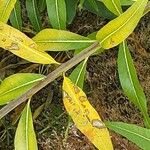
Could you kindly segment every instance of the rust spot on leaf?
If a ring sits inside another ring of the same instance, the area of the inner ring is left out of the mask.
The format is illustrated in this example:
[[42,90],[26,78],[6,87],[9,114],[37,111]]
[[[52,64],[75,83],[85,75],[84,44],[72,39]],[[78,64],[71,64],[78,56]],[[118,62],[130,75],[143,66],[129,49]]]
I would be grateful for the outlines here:
[[7,47],[6,48],[6,49],[11,50],[19,50],[19,47],[17,43],[11,43],[11,45]]
[[4,38],[3,37],[2,42],[5,42],[7,40]]
[[86,96],[80,96],[79,99],[82,103],[83,102],[87,101],[87,100]]
[[74,91],[76,95],[77,94],[81,91],[80,90],[76,85],[72,86],[74,87]]

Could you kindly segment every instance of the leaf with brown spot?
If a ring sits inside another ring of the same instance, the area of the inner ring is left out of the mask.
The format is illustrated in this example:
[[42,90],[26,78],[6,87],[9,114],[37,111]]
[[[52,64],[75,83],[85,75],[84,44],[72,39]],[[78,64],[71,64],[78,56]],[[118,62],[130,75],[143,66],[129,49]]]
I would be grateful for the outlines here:
[[63,99],[65,107],[67,111],[73,120],[79,130],[95,145],[98,149],[103,150],[113,150],[113,148],[109,134],[109,132],[96,111],[91,105],[88,100],[84,92],[78,87],[74,84],[73,84],[69,78],[65,77],[64,76],[63,87]]
[[31,62],[45,64],[50,64],[55,63],[53,64],[58,64],[52,57],[45,52],[43,52],[39,51],[37,44],[31,39],[24,34],[18,30],[2,22],[0,22],[0,47],[4,48],[4,49],[8,50],[14,54],[18,56]]

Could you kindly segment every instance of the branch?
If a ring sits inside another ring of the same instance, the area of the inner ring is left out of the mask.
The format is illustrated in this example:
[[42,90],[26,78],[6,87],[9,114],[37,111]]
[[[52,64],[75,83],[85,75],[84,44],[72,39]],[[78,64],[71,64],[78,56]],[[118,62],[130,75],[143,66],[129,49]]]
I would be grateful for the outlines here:
[[65,72],[71,68],[76,65],[83,60],[91,55],[99,49],[100,47],[98,42],[93,43],[91,46],[87,48],[77,55],[76,55],[68,61],[62,64],[56,69],[50,73],[49,73],[45,79],[41,81],[31,89],[21,96],[15,100],[12,101],[1,109],[0,112],[0,119],[2,118],[15,108],[25,101],[44,87],[61,75],[62,75],[63,72]]

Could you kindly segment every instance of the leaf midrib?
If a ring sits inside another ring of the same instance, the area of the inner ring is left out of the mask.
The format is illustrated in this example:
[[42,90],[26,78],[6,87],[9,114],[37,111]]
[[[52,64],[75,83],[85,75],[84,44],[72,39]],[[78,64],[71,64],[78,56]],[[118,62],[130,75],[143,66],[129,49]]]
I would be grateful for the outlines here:
[[[39,54],[43,52],[41,52],[37,50],[33,50],[35,49],[29,48],[29,47],[25,45],[20,42],[17,42],[17,43],[23,47],[24,47],[29,50],[33,53],[37,54],[35,55],[39,55],[39,56],[44,58],[45,59],[49,60],[49,61],[51,60],[46,57],[42,55]],[[16,42],[14,39],[9,36],[4,34],[0,32],[0,33],[2,36],[6,36],[8,38],[12,41],[16,43]],[[13,52],[13,50],[8,50],[11,51]],[[35,52],[37,51],[38,53]]]
[[127,24],[136,13],[144,2],[144,0],[143,0],[139,6],[129,18],[127,19],[125,23],[124,23],[114,31],[104,38],[100,43],[103,43],[106,39],[110,37],[118,31]]
[[58,0],[55,0],[56,4],[55,2],[56,5],[55,6],[57,18],[59,29],[61,29],[60,19],[59,15],[58,4]]
[[33,10],[35,18],[38,28],[39,31],[41,29],[40,26],[37,16],[36,12],[37,14],[35,6],[35,0],[32,0],[33,4],[33,8],[34,12]]
[[43,77],[39,78],[35,80],[33,80],[31,81],[16,87],[3,93],[0,93],[1,94],[2,94],[0,97],[5,95],[18,89],[29,85],[41,80],[45,78]]
[[[133,82],[134,82],[132,79],[132,75],[129,73],[131,72],[130,69],[128,62],[127,54],[125,45],[125,41],[123,41],[123,51],[124,53],[126,66],[128,75],[133,88],[134,93],[137,100],[138,105],[140,110],[142,111],[143,115],[145,115],[146,110],[144,109],[143,108],[140,102],[140,99],[136,91],[136,89]],[[148,117],[144,116],[147,121],[148,122],[147,118]]]
[[[68,85],[71,83],[67,84],[66,84],[70,92],[68,93],[72,96],[70,97],[73,97],[73,100],[74,98],[78,106],[82,112],[83,115],[84,113],[84,112],[82,107],[78,101],[75,95],[72,91],[70,86]],[[100,137],[99,134],[98,135],[96,131],[95,134],[99,137],[101,138],[99,138],[101,142],[101,143],[103,146],[103,148],[104,146],[106,150],[107,150],[107,148],[105,144],[103,144],[103,141],[101,135]],[[95,129],[91,124],[91,123],[86,116],[85,116],[93,129],[95,130]],[[67,81],[66,80],[66,82],[67,82]],[[99,128],[99,130],[100,130],[100,129]]]
[[95,40],[35,40],[37,44],[38,43],[93,43],[97,41]]
[[115,1],[113,0],[112,1],[112,2],[115,8],[119,15],[121,15],[121,13],[116,5]]
[[4,15],[10,2],[12,1],[10,0],[8,1],[7,1],[6,5],[4,7],[3,14],[2,12],[1,18],[4,18]]
[[[136,133],[124,128],[119,127],[115,125],[110,124],[110,126],[114,127],[127,132],[133,134],[142,138],[148,141],[149,143],[150,141],[150,139],[147,138],[140,134]],[[117,132],[117,131],[116,130],[116,132]]]

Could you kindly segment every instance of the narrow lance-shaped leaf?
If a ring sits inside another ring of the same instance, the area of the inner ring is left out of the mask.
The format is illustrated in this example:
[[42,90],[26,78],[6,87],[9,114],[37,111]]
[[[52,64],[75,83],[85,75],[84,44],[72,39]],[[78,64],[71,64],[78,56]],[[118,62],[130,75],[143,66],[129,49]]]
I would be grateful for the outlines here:
[[[123,6],[127,6],[131,5],[136,1],[138,0],[120,0],[121,5]],[[102,2],[104,1],[102,0],[96,0]]]
[[98,16],[106,18],[110,20],[111,18],[111,20],[115,18],[116,17],[112,12],[108,10],[106,6],[105,7],[104,3],[96,0],[91,0],[94,1],[95,1],[98,7],[98,11],[95,10],[95,8],[91,7],[91,3],[90,5],[91,1],[90,0],[86,0],[86,2],[84,4],[84,8],[92,12],[93,13],[97,14]]
[[121,3],[120,5],[120,0],[103,0],[103,2],[108,9],[116,15],[119,16],[122,12]]
[[86,59],[77,66],[73,71],[69,77],[72,82],[82,89],[83,89],[85,74],[86,74],[86,70],[87,62],[88,58]]
[[46,0],[39,0],[38,3],[38,8],[40,12],[43,12],[46,8]]
[[53,28],[58,29],[66,29],[66,7],[65,0],[46,0],[48,14],[50,22]]
[[62,51],[76,49],[84,48],[89,46],[97,40],[91,40],[88,38],[71,32],[62,30],[50,29],[44,29],[36,35],[33,39],[38,45],[40,50],[43,51],[47,50],[52,51]]
[[84,8],[83,7],[85,0],[79,0],[79,6],[78,6],[80,10]]
[[67,14],[66,12],[67,16],[67,24],[71,24],[76,14],[77,8],[78,0],[65,0],[66,4],[66,10]]
[[3,23],[7,23],[8,20],[12,10],[13,10],[14,7],[17,0],[0,0],[0,21],[5,22]]
[[89,3],[92,9],[94,9],[97,13],[99,10],[98,6],[95,0],[88,0]]
[[115,19],[111,21],[100,30],[97,34],[97,40],[99,40],[103,48],[108,49],[113,47],[117,45],[127,38],[132,32],[138,23],[143,14],[143,12],[147,3],[147,0],[137,0],[133,5],[122,14],[118,17]]
[[32,116],[30,106],[30,101],[29,101],[23,111],[17,128],[15,136],[15,141],[14,146],[15,144],[15,150],[38,150],[37,142],[36,137],[34,130]]
[[138,79],[134,65],[128,48],[125,42],[124,42],[121,44],[120,45],[118,57],[118,66],[119,78],[123,89],[125,94],[126,94],[130,101],[131,101],[139,108],[143,115],[144,116],[145,124],[148,127],[150,127],[150,121],[147,110],[146,98],[142,88],[138,80]]
[[36,31],[38,32],[42,29],[42,25],[39,15],[40,17],[39,12],[37,6],[37,1],[35,0],[26,0],[26,7],[28,15],[29,18],[31,23]]
[[136,0],[120,0],[121,5],[124,6],[132,5],[135,1],[138,1]]
[[39,63],[44,64],[49,64],[54,63],[58,64],[53,58],[46,53],[44,52],[39,51],[37,44],[31,39],[24,34],[18,30],[2,22],[0,22],[0,47],[4,48],[4,49],[8,50],[14,54],[18,56],[31,62]]
[[19,74],[15,74],[10,76],[5,79],[4,80],[0,85],[0,105],[3,105],[20,96],[30,89],[35,85],[37,84],[37,82],[45,78],[44,77],[44,76],[39,74],[27,73],[17,73]]
[[113,150],[112,144],[110,138],[109,133],[103,122],[101,120],[98,114],[88,101],[86,96],[84,92],[78,87],[74,84],[66,77],[64,77],[63,86],[63,99],[65,107],[67,111],[75,123],[77,127],[98,149],[103,150]]
[[121,122],[106,122],[106,126],[117,133],[118,133],[125,137],[134,143],[142,149],[145,150],[149,150],[150,146],[150,129],[143,128],[136,125],[123,123]]
[[17,1],[13,10],[10,16],[10,21],[13,27],[14,27],[20,30],[21,32],[22,28],[22,21],[21,12],[21,8],[19,0],[17,0]]
[[144,11],[143,16],[150,12],[150,0],[147,4],[147,6],[146,6]]

